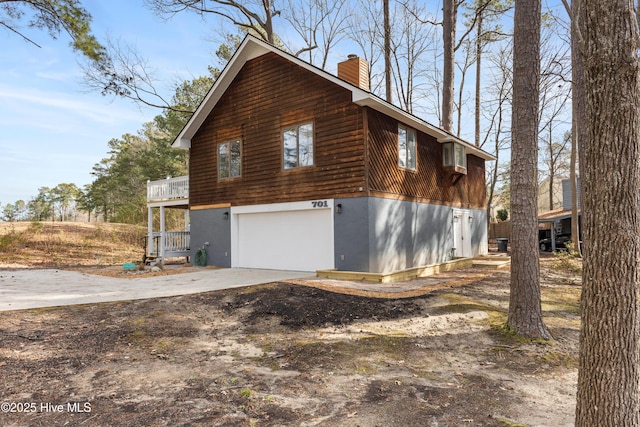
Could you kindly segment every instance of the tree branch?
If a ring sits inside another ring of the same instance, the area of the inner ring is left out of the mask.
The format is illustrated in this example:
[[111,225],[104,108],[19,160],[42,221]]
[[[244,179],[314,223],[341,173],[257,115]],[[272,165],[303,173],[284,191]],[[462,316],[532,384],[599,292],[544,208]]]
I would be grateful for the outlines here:
[[21,37],[27,42],[32,44],[39,48],[41,48],[41,46],[20,32],[15,29],[4,22],[0,21],[0,26],[2,26],[13,32]]

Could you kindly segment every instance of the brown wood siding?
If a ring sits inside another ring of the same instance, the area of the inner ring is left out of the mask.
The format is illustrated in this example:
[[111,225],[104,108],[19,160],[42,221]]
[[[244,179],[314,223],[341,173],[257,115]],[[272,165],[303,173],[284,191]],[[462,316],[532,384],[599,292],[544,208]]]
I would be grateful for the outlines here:
[[[359,196],[365,185],[363,113],[361,108],[351,102],[350,92],[274,54],[270,53],[247,62],[193,138],[190,155],[190,202],[193,207],[227,202],[234,206],[303,200]],[[310,121],[314,123],[314,166],[289,170],[282,168],[282,127]],[[221,180],[217,179],[217,143],[238,138],[242,140],[242,177]]]
[[467,155],[467,174],[457,180],[442,169],[442,145],[429,135],[418,132],[417,167],[416,171],[404,169],[398,166],[398,121],[368,108],[367,118],[369,153],[369,188],[372,195],[410,200],[415,200],[473,208],[484,208],[486,204],[485,177],[484,160],[472,155]]

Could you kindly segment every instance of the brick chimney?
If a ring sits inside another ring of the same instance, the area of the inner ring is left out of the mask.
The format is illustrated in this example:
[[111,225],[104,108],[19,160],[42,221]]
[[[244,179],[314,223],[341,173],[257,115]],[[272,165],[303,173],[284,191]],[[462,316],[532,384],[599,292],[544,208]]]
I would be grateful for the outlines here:
[[351,53],[346,61],[338,63],[338,77],[366,91],[370,91],[369,74],[369,65],[367,61]]

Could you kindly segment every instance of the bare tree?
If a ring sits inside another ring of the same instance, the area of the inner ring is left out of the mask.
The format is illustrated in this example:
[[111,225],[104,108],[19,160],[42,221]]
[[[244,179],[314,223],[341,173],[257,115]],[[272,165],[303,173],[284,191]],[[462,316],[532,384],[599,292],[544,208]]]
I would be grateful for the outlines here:
[[380,60],[384,61],[383,54],[384,47],[380,42],[384,38],[383,31],[379,24],[379,17],[383,12],[377,6],[377,2],[373,2],[366,0],[358,0],[355,7],[360,13],[351,15],[349,25],[351,31],[348,37],[359,46],[365,58],[369,63],[370,79],[370,88],[373,93],[384,96],[383,92],[385,88],[385,78],[384,67],[380,72],[379,65]]
[[[173,112],[179,115],[191,115],[212,85],[201,85],[192,92],[192,96],[199,100],[194,103],[177,103],[172,99],[167,99],[159,89],[160,83],[152,66],[131,47],[109,40],[103,59],[98,62],[93,62],[83,65],[84,70],[84,84],[90,90],[100,92],[104,95],[111,95],[128,99],[138,104]],[[215,53],[221,64],[226,64],[243,40],[241,36],[236,34],[227,34]],[[218,77],[220,70],[212,66],[208,67],[209,76],[203,78],[205,82],[210,77],[214,79]],[[185,82],[175,82],[174,90],[179,91]]]
[[[426,54],[431,50],[434,37],[433,25],[421,25],[425,23],[433,24],[433,22],[423,18],[426,14],[424,8],[417,6],[416,0],[409,0],[403,3],[397,2],[390,9],[390,21],[395,24],[390,28],[389,46],[390,50],[391,72],[385,71],[384,56],[384,26],[380,19],[384,12],[377,3],[361,0],[356,7],[360,13],[351,17],[352,39],[359,45],[370,64],[371,91],[386,99],[397,99],[396,104],[405,110],[413,112],[417,100],[430,95],[426,87],[429,78],[427,70],[436,69],[435,65],[425,64]],[[386,87],[386,75],[390,76],[393,96],[387,98]]]
[[476,47],[476,73],[475,96],[475,114],[474,118],[475,128],[474,137],[476,146],[480,146],[481,118],[481,76],[482,66],[483,34],[483,16],[480,12],[477,24]]
[[[540,167],[540,181],[548,180],[549,188],[549,199],[546,208],[553,210],[556,206],[557,201],[554,194],[557,176],[568,173],[568,159],[570,140],[566,138],[572,134],[567,130],[568,123],[562,120],[567,111],[567,104],[571,95],[570,74],[570,60],[568,40],[559,40],[558,34],[563,35],[563,30],[555,20],[547,20],[542,32],[541,47],[541,66],[539,120]],[[565,137],[557,138],[558,132]]]
[[546,132],[551,123],[558,123],[558,119],[566,112],[565,108],[571,94],[571,86],[567,83],[571,81],[570,50],[569,43],[558,42],[558,34],[563,31],[556,25],[547,24],[542,32],[541,47],[541,70],[539,87],[540,99],[539,116],[540,132]]
[[546,176],[549,186],[549,199],[547,209],[552,210],[556,208],[559,201],[554,198],[556,179],[560,176],[565,176],[569,169],[569,148],[571,144],[571,133],[567,131],[559,141],[553,134],[555,127],[551,121],[547,127],[548,136],[541,138],[542,149],[540,161],[543,174],[546,170]]
[[475,27],[476,21],[475,19],[471,21],[471,25],[467,27],[461,37],[458,40],[456,34],[457,16],[459,7],[466,0],[444,0],[443,5],[443,18],[442,22],[436,22],[431,19],[421,18],[407,6],[410,3],[406,1],[402,4],[424,24],[437,25],[442,25],[443,32],[442,83],[436,82],[434,87],[441,88],[441,97],[440,126],[449,132],[453,132],[453,124],[455,88],[455,58],[456,52],[465,42]]
[[491,58],[492,79],[489,86],[491,88],[489,94],[492,98],[488,100],[489,109],[490,113],[488,118],[489,122],[489,126],[483,140],[479,145],[483,148],[490,139],[493,143],[492,152],[496,157],[496,161],[489,164],[488,179],[487,220],[490,221],[496,187],[499,178],[500,152],[508,146],[509,138],[505,131],[508,126],[507,119],[507,115],[511,100],[512,90],[512,76],[511,63],[512,53],[511,45],[510,43],[497,51]]
[[169,17],[181,12],[191,12],[203,16],[211,15],[221,17],[236,26],[244,29],[272,44],[276,43],[276,35],[273,20],[282,12],[274,7],[275,0],[251,0],[247,1],[225,0],[145,0],[146,4],[160,16]]
[[584,164],[581,154],[580,145],[586,138],[586,99],[584,75],[584,66],[580,50],[578,19],[574,19],[578,14],[579,1],[575,1],[569,4],[567,0],[561,0],[570,19],[572,78],[572,139],[571,154],[570,177],[572,200],[571,202],[572,218],[571,240],[575,243],[573,250],[580,257],[582,250],[580,243],[581,239],[580,226],[580,217],[578,203],[578,183],[576,165],[580,156],[580,165]]
[[461,63],[456,61],[456,66],[460,72],[460,78],[458,94],[458,100],[456,104],[457,120],[456,134],[459,138],[461,132],[463,111],[464,94],[467,72],[473,65],[476,59],[475,56],[474,45],[471,40],[466,40],[462,45],[464,49],[464,61]]
[[584,255],[578,383],[575,426],[634,427],[640,426],[640,310],[638,302],[640,279],[640,210],[638,192],[640,177],[640,64],[638,56],[638,26],[632,1],[624,0],[576,0],[577,33],[584,70],[586,101],[586,121],[580,125],[587,127],[587,137],[580,142],[583,160],[581,167]]
[[551,335],[544,324],[542,316],[539,275],[539,254],[537,246],[538,229],[537,216],[537,174],[538,110],[540,61],[541,0],[523,0],[516,2],[514,21],[513,96],[511,163],[511,244],[512,251],[511,264],[510,297],[508,319],[508,326],[517,334],[528,337],[550,339]]
[[415,99],[421,96],[420,86],[427,69],[422,62],[426,53],[431,49],[430,43],[432,26],[423,26],[416,17],[424,14],[424,10],[420,8],[412,1],[394,9],[393,20],[396,25],[390,39],[391,49],[391,56],[393,61],[392,76],[394,82],[396,96],[398,100],[398,105],[406,111],[413,113]]
[[104,95],[110,94],[116,96],[126,98],[138,103],[157,108],[173,110],[182,113],[192,113],[174,106],[169,99],[165,98],[158,89],[157,80],[154,72],[146,60],[144,59],[131,47],[109,40],[105,49],[105,54],[100,61],[94,61],[83,65],[84,77],[84,82],[88,89],[100,92]]
[[[189,113],[173,106],[161,93],[151,67],[146,60],[133,49],[118,42],[109,41],[101,56],[97,60],[91,61],[84,66],[85,84],[89,89],[98,91],[105,95],[109,94],[130,99],[134,101],[148,106],[171,110],[182,113]],[[147,5],[160,16],[169,18],[176,14],[189,12],[223,19],[242,29],[245,33],[249,32],[272,44],[277,42],[273,21],[281,12],[274,7],[274,0],[254,0],[239,2],[232,0],[145,0]]]
[[[350,14],[349,3],[345,0],[332,1],[328,0],[312,0],[308,2],[289,0],[288,8],[283,12],[283,16],[304,42],[304,46],[294,52],[296,56],[308,55],[308,62],[312,64],[317,63],[316,58],[319,57],[319,66],[325,70],[331,49],[340,42],[345,39],[350,31],[348,25],[348,18]],[[313,54],[318,51],[318,55]]]
[[485,47],[490,43],[503,39],[509,35],[504,33],[500,25],[493,22],[504,15],[512,6],[512,0],[475,0],[469,14],[466,14],[468,19],[467,26],[476,26],[475,53],[475,63],[476,67],[475,80],[475,145],[480,146],[481,130],[482,68],[482,58]]

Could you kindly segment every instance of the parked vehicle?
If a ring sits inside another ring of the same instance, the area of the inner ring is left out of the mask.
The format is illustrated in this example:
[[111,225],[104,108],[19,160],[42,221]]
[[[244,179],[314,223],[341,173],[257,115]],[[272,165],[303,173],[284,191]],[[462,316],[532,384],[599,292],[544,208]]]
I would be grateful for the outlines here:
[[[556,249],[566,249],[566,243],[571,240],[571,234],[558,234],[555,239],[556,245]],[[552,251],[552,242],[550,236],[549,238],[541,239],[539,242],[539,246],[540,250],[544,252],[548,252]]]

